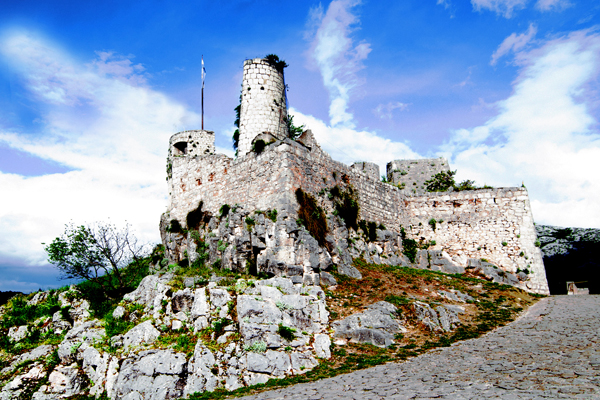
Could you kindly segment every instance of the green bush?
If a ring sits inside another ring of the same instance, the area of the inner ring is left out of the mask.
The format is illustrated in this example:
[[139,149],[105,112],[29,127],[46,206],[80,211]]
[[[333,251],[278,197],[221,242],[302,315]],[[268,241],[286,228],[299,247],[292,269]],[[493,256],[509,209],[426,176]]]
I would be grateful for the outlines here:
[[224,204],[220,207],[219,211],[220,215],[220,218],[222,218],[228,215],[231,208],[228,204]]
[[284,325],[280,323],[277,331],[280,336],[284,339],[288,341],[292,341],[295,337],[295,335],[296,329],[290,327],[284,326]]
[[278,213],[276,209],[272,209],[274,210],[267,211],[266,215],[267,215],[268,218],[274,222],[278,221],[277,220],[277,217]]
[[17,326],[26,325],[41,317],[45,316],[52,317],[53,314],[61,309],[57,294],[52,294],[43,302],[36,305],[28,305],[25,296],[17,296],[12,298],[7,304],[5,313],[0,323],[0,327],[7,329],[13,326]]

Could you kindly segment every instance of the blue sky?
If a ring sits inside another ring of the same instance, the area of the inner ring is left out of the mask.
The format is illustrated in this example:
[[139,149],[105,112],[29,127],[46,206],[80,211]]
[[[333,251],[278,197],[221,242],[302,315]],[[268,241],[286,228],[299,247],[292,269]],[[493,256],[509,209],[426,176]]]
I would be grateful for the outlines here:
[[289,102],[294,119],[312,129],[323,148],[338,160],[348,163],[361,160],[378,162],[382,175],[391,159],[446,156],[460,178],[496,186],[527,186],[536,223],[600,228],[600,177],[599,88],[600,54],[600,4],[596,1],[564,0],[512,0],[294,1],[206,1],[184,2],[150,1],[25,1],[1,3],[0,24],[0,290],[35,290],[60,285],[55,268],[47,264],[42,244],[61,234],[66,223],[81,224],[107,220],[119,225],[129,222],[144,241],[159,242],[158,221],[168,202],[164,168],[169,136],[179,130],[200,128],[200,61],[203,54],[206,66],[205,128],[215,131],[218,150],[232,156],[231,139],[244,59],[276,53],[290,65],[285,71]]

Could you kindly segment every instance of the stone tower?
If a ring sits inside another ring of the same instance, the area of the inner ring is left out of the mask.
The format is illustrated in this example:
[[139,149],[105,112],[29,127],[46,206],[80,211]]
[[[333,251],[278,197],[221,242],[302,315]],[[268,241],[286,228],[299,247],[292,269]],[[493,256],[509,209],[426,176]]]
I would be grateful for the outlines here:
[[252,150],[252,142],[259,135],[265,133],[270,134],[277,138],[282,139],[287,136],[287,112],[283,69],[280,71],[265,59],[258,58],[244,61],[239,132],[238,155],[243,156]]

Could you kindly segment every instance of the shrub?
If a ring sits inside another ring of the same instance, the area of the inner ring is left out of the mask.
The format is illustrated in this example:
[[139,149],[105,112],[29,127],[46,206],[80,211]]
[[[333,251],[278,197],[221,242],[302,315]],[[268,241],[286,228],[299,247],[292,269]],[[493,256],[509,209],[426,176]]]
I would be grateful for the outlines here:
[[288,137],[293,140],[297,139],[304,131],[305,126],[304,125],[298,126],[298,127],[294,125],[293,120],[293,116],[289,114],[288,115],[285,119],[285,122],[287,126],[288,132]]
[[368,242],[373,242],[377,240],[377,225],[375,222],[362,220],[357,224],[364,233],[365,237]]
[[433,218],[431,218],[428,222],[434,232],[435,232],[436,228],[437,221]]
[[280,59],[277,55],[273,54],[269,54],[264,57],[266,61],[280,72],[283,73],[284,68],[288,67],[288,65],[285,61]]
[[262,341],[257,341],[246,347],[245,346],[244,350],[250,352],[260,353],[264,353],[266,351],[267,347],[266,342]]
[[274,222],[278,221],[277,220],[277,215],[278,213],[276,209],[272,209],[274,210],[267,211],[266,216]]
[[426,187],[427,192],[442,192],[447,191],[450,187],[454,187],[455,185],[454,175],[456,174],[456,171],[444,171],[437,173],[434,177],[429,180],[425,181]]
[[219,211],[221,219],[222,218],[228,215],[231,208],[228,204],[224,204],[220,207]]
[[280,323],[278,327],[278,334],[284,339],[288,341],[292,341],[295,337],[295,335],[296,329],[290,327],[284,326],[284,325]]

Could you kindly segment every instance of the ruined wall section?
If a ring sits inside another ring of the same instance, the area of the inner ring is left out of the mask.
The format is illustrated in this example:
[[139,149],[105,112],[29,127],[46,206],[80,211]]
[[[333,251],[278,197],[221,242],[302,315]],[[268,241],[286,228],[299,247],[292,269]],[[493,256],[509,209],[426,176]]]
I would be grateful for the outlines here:
[[213,131],[201,130],[189,130],[177,133],[171,136],[169,143],[169,157],[180,156],[187,156],[192,157],[215,153],[215,148],[214,144],[215,140]]
[[527,192],[525,188],[497,188],[456,192],[430,193],[416,197],[408,197],[406,203],[407,224],[405,228],[410,235],[417,238],[423,238],[428,241],[435,240],[436,248],[445,250],[456,263],[465,267],[469,265],[469,259],[486,260],[498,266],[503,270],[512,273],[528,270],[529,278],[526,285],[529,290],[548,294],[548,289],[541,252],[535,245],[537,238]]
[[439,172],[451,170],[448,161],[444,158],[430,158],[430,159],[396,160],[389,162],[386,169],[388,181],[400,187],[406,195],[421,195],[427,192],[425,181],[430,179]]
[[238,154],[243,156],[252,150],[252,141],[260,134],[267,132],[280,139],[287,137],[287,129],[286,120],[287,114],[284,75],[264,59],[257,58],[244,61],[241,97],[241,109],[240,114]]
[[278,151],[269,151],[257,156],[253,152],[242,158],[235,160],[221,154],[209,155],[202,157],[174,157],[173,162],[173,170],[172,177],[169,181],[170,195],[170,203],[168,209],[169,219],[176,219],[184,226],[188,212],[196,209],[201,200],[203,204],[202,210],[217,215],[222,205],[227,204],[231,206],[241,205],[250,210],[284,209],[288,207],[293,198],[289,184],[290,171],[282,167],[283,159]]

